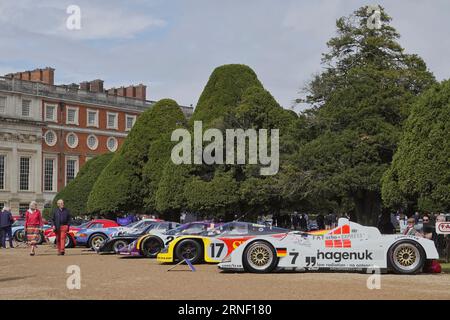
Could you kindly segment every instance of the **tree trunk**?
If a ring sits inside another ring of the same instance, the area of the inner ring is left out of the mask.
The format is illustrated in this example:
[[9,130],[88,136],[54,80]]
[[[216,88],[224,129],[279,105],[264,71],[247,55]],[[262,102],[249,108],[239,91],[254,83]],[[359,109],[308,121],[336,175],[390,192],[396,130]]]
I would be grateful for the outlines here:
[[364,190],[359,192],[354,198],[355,204],[355,211],[357,219],[359,224],[370,226],[376,226],[377,220],[381,212],[381,195],[377,192]]

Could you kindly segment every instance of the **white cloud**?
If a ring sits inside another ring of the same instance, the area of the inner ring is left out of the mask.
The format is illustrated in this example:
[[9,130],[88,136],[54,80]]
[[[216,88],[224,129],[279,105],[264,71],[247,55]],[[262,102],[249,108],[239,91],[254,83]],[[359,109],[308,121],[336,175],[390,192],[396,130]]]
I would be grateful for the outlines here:
[[[195,104],[213,69],[220,65],[228,63],[244,63],[253,68],[265,86],[283,106],[290,107],[300,88],[310,79],[312,74],[321,70],[321,54],[326,51],[326,43],[335,33],[335,20],[350,13],[366,2],[354,0],[279,1],[271,0],[246,0],[212,1],[208,0],[172,1],[155,0],[101,1],[50,0],[44,1],[0,1],[0,43],[8,44],[0,52],[0,70],[14,71],[38,67],[52,66],[56,68],[56,81],[62,83],[77,82],[98,78],[104,79],[106,87],[142,82],[148,85],[148,98],[155,100],[169,96],[184,105]],[[393,18],[393,24],[402,36],[400,43],[411,53],[417,53],[424,58],[430,69],[441,79],[450,77],[450,61],[444,58],[450,56],[450,39],[447,34],[450,29],[450,20],[446,18],[450,8],[449,0],[434,0],[433,5],[414,0],[380,1]],[[85,12],[87,21],[82,22],[82,33],[68,36],[66,31],[58,28],[65,25],[65,9],[70,4],[78,4]]]
[[[36,34],[85,40],[122,39],[133,38],[138,34],[153,28],[160,28],[166,26],[166,21],[154,17],[150,14],[134,10],[130,10],[114,1],[101,2],[87,1],[77,1],[76,4],[71,1],[59,1],[53,0],[36,3],[36,1],[24,0],[17,2],[4,2],[0,3],[0,25],[4,25],[11,30],[19,30]],[[81,17],[81,30],[69,30],[66,25],[67,20],[71,14],[67,12],[67,8],[73,4],[77,5],[80,9]]]

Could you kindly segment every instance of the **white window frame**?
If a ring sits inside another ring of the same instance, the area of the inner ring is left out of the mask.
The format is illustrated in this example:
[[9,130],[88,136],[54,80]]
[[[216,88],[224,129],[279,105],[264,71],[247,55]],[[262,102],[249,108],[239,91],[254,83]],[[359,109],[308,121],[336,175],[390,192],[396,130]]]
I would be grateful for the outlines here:
[[[21,106],[20,113],[21,117],[29,118],[32,117],[32,100],[33,99],[23,98],[21,100]],[[29,106],[28,115],[24,115],[23,113],[24,109],[24,101],[29,101]]]
[[[118,147],[118,142],[117,138],[113,137],[108,137],[106,144],[107,148],[110,152],[114,152],[117,151]],[[112,139],[114,139],[116,143],[115,146],[114,150],[113,148],[112,150],[109,146],[109,141]]]
[[77,156],[66,156],[65,159],[65,173],[64,171],[65,179],[65,185],[67,185],[67,168],[68,168],[67,164],[69,160],[75,160],[74,177],[75,179],[79,171],[79,157]]
[[[86,112],[86,126],[89,127],[99,127],[99,110],[91,109],[87,109]],[[94,124],[90,124],[89,121],[89,114],[91,113],[95,113],[95,122]]]
[[[89,149],[94,151],[95,150],[98,148],[99,141],[98,137],[93,134],[89,134],[86,139],[86,144]],[[88,142],[90,137],[94,137],[96,140],[96,141],[95,145],[91,147]]]
[[[33,187],[34,180],[33,182],[33,158],[31,155],[25,154],[19,154],[18,157],[18,164],[17,162],[18,168],[18,174],[17,179],[18,177],[17,185],[19,192],[33,192],[34,188]],[[27,190],[21,188],[20,180],[21,170],[20,166],[21,164],[21,158],[27,158],[29,159],[28,170],[28,189],[25,189]]]
[[3,163],[4,169],[3,167],[4,172],[3,173],[3,177],[0,177],[0,179],[3,179],[3,188],[0,188],[1,191],[5,191],[8,190],[7,185],[7,172],[8,170],[7,165],[8,157],[6,153],[0,153],[0,156],[3,157],[4,161]]
[[[136,121],[136,115],[132,115],[126,114],[125,119],[125,131],[131,131],[131,130],[134,125]],[[133,119],[132,126],[130,129],[128,126],[128,119],[131,118]]]
[[[78,135],[74,132],[70,132],[66,134],[66,144],[69,148],[74,149],[78,147],[79,143],[79,139]],[[70,135],[74,135],[76,137],[76,141],[75,145],[71,146],[68,141],[68,139]]]
[[0,106],[0,114],[5,114],[7,110],[7,103],[8,97],[6,96],[2,96],[4,95],[0,96],[0,100],[3,99],[4,99],[5,103],[5,105],[4,106]]
[[[118,129],[118,113],[116,112],[107,112],[106,125],[107,129]],[[114,126],[110,126],[109,123],[109,116],[112,115],[110,116],[114,115],[115,117]]]
[[[44,121],[53,122],[57,123],[57,104],[44,103]],[[47,111],[48,107],[53,107],[52,119],[47,118]]]
[[[58,171],[57,168],[58,164],[57,157],[55,156],[51,156],[45,155],[43,161],[43,167],[42,172],[43,176],[42,185],[43,192],[56,192],[57,190],[57,175]],[[53,162],[52,184],[52,190],[46,190],[45,187],[45,173],[46,175],[45,168],[45,161],[48,160],[52,160]]]
[[[58,140],[58,138],[56,132],[53,130],[47,130],[44,135],[44,139],[45,143],[49,146],[55,146]],[[47,140],[47,134],[48,132],[52,132],[54,135],[55,139],[53,143],[49,143]]]
[[[77,107],[70,106],[66,106],[66,124],[77,125],[79,125],[79,108]],[[69,110],[75,111],[74,121],[69,121],[69,116],[68,118]]]

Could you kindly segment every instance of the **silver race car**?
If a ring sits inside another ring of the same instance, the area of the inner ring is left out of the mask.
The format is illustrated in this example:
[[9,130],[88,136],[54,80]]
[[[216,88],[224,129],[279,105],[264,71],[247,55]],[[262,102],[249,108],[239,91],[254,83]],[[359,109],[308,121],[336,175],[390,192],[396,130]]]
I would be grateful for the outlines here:
[[383,272],[388,270],[403,274],[413,274],[421,271],[427,260],[438,259],[438,254],[433,241],[420,237],[401,235],[382,235],[377,228],[363,226],[341,217],[337,227],[331,230],[326,230],[308,233],[302,232],[289,232],[282,237],[276,238],[265,236],[256,237],[242,244],[222,260],[218,267],[223,270],[265,273],[277,270],[305,271],[322,270],[362,271],[375,268]]

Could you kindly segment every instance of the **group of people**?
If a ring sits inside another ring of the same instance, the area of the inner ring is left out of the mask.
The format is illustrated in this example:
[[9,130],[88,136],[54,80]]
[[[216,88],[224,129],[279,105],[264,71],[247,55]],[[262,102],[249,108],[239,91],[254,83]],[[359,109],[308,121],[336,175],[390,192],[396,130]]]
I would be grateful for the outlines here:
[[[34,256],[36,253],[37,243],[39,240],[43,225],[43,218],[36,202],[32,201],[30,204],[28,209],[25,214],[24,229],[27,242],[30,247],[30,256]],[[70,223],[72,218],[68,209],[64,207],[64,201],[61,199],[57,201],[57,207],[53,212],[51,220],[56,237],[56,244],[58,255],[65,255],[65,243],[66,235],[69,230]],[[6,248],[6,238],[9,238],[9,247],[13,248],[12,229],[12,224],[15,223],[10,210],[8,207],[4,207],[0,214],[0,243],[2,248]]]

